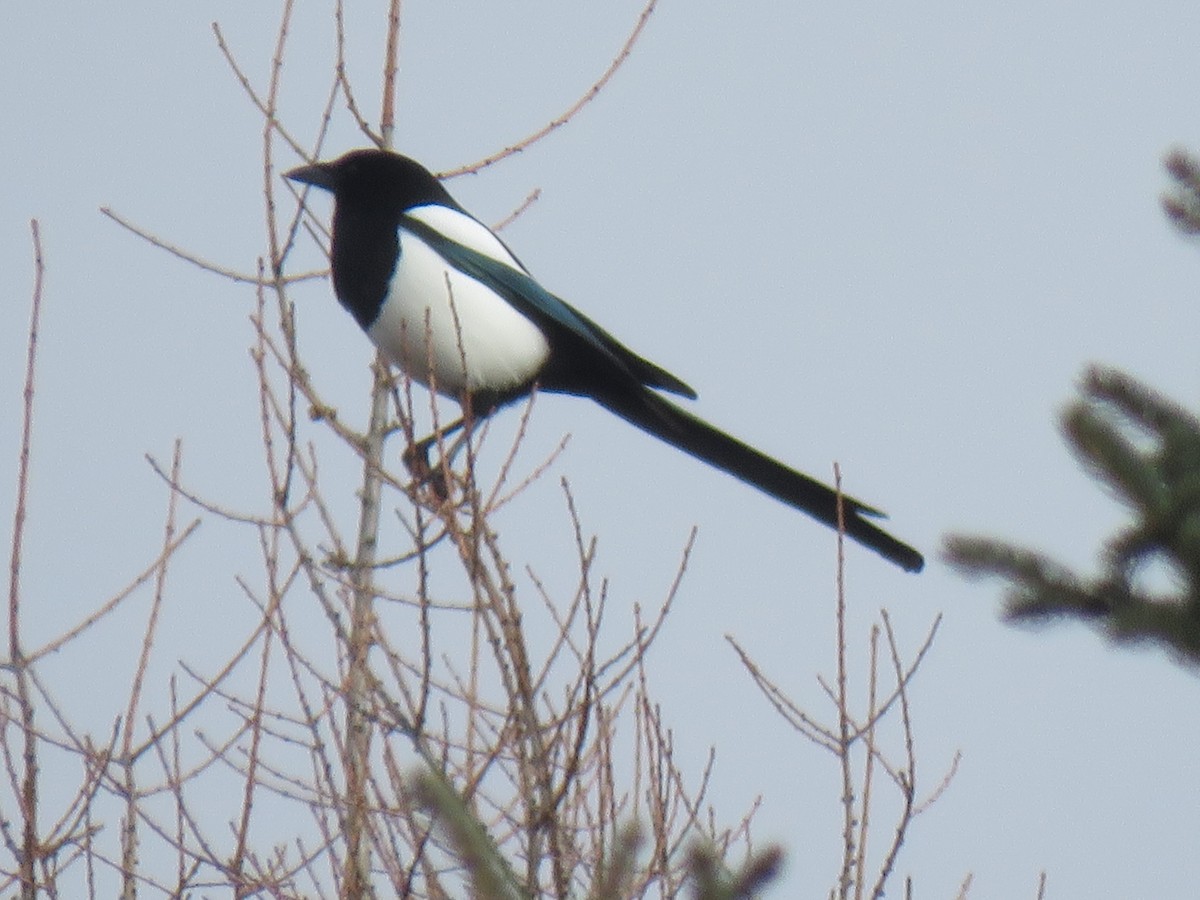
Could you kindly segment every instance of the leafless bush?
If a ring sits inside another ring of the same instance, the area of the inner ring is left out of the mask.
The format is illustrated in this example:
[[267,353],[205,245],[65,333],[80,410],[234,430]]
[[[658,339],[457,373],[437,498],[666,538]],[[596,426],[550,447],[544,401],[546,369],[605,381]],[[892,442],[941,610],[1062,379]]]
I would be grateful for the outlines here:
[[[266,502],[215,500],[188,484],[181,445],[169,463],[149,461],[163,483],[166,509],[159,553],[121,590],[42,647],[25,645],[21,581],[43,265],[36,222],[34,289],[9,596],[9,660],[0,678],[0,744],[5,766],[2,889],[24,896],[194,895],[231,890],[238,896],[542,896],[679,896],[690,878],[698,897],[748,896],[772,879],[780,851],[749,852],[750,812],[718,827],[705,799],[712,768],[688,775],[674,761],[672,738],[647,677],[645,657],[668,615],[692,545],[683,546],[675,584],[655,609],[637,612],[628,634],[614,634],[607,584],[595,572],[596,548],[563,483],[564,521],[573,530],[577,579],[570,596],[553,596],[530,571],[531,589],[518,590],[494,514],[544,473],[553,456],[530,466],[517,453],[523,430],[504,448],[484,423],[473,426],[447,501],[407,477],[397,445],[413,441],[416,419],[439,420],[439,406],[377,362],[368,423],[360,429],[329,402],[299,355],[291,289],[320,271],[292,271],[296,247],[326,246],[327,237],[293,194],[281,194],[275,159],[281,145],[307,158],[320,155],[325,126],[342,110],[379,146],[391,145],[399,3],[389,9],[380,126],[372,127],[346,74],[340,3],[333,20],[338,49],[320,135],[303,141],[276,117],[293,8],[284,2],[269,83],[257,87],[215,27],[216,43],[263,120],[263,181],[267,247],[253,273],[214,263],[107,210],[112,220],[186,262],[253,290],[251,354],[255,366]],[[157,638],[168,625],[171,565],[205,518],[223,521],[259,550],[259,572],[235,577],[254,621],[222,664],[201,668],[182,662],[166,680],[151,674]],[[863,884],[870,781],[878,767],[903,791],[907,810],[877,878],[880,894],[916,805],[907,685],[927,646],[906,669],[884,618],[896,688],[876,693],[878,632],[871,638],[872,682],[867,712],[852,718],[843,675],[830,690],[840,715],[833,730],[794,720],[801,731],[836,752],[848,774],[852,745],[866,748],[862,807],[847,806],[840,897]],[[152,598],[143,631],[112,652],[136,657],[135,674],[107,735],[87,734],[72,721],[41,674],[48,655],[78,653],[79,639],[137,594]],[[657,0],[649,0],[608,69],[571,106],[535,134],[466,168],[483,168],[564,125],[601,90],[630,53]],[[907,761],[893,766],[874,742],[878,721],[898,708],[905,728]],[[327,473],[358,468],[353,529],[344,527],[347,493]],[[756,675],[781,712],[793,716],[778,689]],[[500,466],[475,467],[484,447]]]

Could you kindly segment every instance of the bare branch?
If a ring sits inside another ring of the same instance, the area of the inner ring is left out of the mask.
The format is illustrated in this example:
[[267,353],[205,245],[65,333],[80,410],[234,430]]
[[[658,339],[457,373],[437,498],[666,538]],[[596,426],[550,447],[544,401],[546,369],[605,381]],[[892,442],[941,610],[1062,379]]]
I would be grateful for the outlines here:
[[[107,207],[101,207],[100,212],[122,227],[156,247],[164,250],[182,260],[200,268],[236,282],[261,286],[268,286],[275,283],[275,278],[264,280],[258,275],[252,275],[215,264],[164,240],[147,231],[136,226]],[[293,275],[283,279],[285,283],[291,284],[328,277],[326,270]]]
[[600,93],[631,54],[659,0],[648,0],[626,40],[606,70],[584,93],[575,103],[541,129],[509,146],[474,163],[444,172],[440,177],[449,178],[477,172],[525,149],[541,140],[570,121]]

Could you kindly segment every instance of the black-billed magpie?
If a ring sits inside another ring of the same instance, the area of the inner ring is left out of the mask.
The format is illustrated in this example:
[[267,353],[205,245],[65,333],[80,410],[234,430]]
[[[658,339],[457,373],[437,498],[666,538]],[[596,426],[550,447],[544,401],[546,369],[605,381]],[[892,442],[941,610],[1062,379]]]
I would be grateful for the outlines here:
[[[645,431],[833,527],[838,524],[836,491],[722,432],[661,397],[659,390],[695,399],[697,393],[680,379],[631,351],[587,317],[542,287],[493,232],[463,209],[431,173],[412,159],[387,151],[366,148],[285,173],[288,179],[326,189],[334,194],[331,258],[335,294],[385,356],[418,382],[467,405],[472,415],[483,416],[533,390],[586,396]],[[859,500],[843,495],[845,533],[908,571],[920,571],[924,563],[921,554],[868,520],[883,514]]]

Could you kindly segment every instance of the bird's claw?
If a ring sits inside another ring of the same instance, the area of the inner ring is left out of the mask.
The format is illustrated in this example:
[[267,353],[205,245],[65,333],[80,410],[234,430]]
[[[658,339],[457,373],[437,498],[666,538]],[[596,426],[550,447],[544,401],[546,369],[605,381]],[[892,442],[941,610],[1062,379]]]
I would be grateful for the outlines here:
[[417,485],[428,484],[439,504],[444,503],[449,499],[451,488],[451,475],[445,460],[439,461],[437,465],[432,465],[429,459],[430,447],[427,441],[410,445],[403,453],[402,460]]

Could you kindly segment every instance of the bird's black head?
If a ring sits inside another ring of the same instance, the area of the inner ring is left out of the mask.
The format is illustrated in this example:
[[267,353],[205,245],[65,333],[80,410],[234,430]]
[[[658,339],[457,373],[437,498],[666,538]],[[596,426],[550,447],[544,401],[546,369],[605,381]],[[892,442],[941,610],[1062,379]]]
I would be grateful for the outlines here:
[[375,149],[363,149],[350,152],[332,161],[320,162],[285,172],[285,178],[331,191],[338,202],[382,207],[397,215],[407,209],[428,204],[436,204],[459,208],[446,190],[430,172],[414,160],[396,153]]
[[331,232],[331,265],[335,294],[365,330],[375,321],[385,300],[400,253],[398,227],[404,214],[415,207],[434,204],[460,209],[434,176],[416,161],[400,155],[376,149],[363,149],[350,152],[334,160],[316,163],[284,173],[288,179],[331,191],[335,199]]

